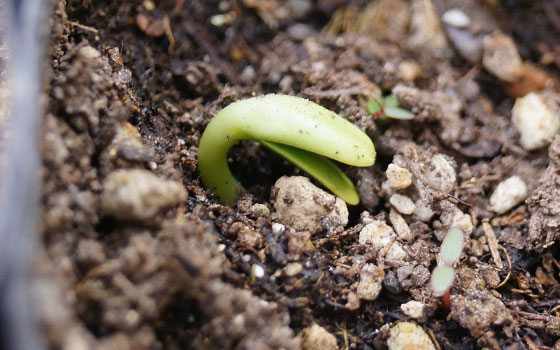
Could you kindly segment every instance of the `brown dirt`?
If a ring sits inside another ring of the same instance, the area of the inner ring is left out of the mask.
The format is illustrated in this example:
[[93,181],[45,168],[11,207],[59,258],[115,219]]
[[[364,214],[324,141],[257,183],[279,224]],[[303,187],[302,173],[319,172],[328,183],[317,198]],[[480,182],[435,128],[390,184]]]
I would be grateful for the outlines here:
[[[406,318],[399,305],[411,300],[421,301],[428,309],[418,323],[442,349],[558,349],[560,291],[558,254],[560,182],[558,178],[560,138],[556,138],[548,150],[526,151],[518,144],[519,137],[510,120],[515,91],[479,66],[466,62],[449,44],[434,48],[434,42],[414,43],[407,15],[376,13],[372,27],[356,25],[367,4],[361,1],[291,1],[312,6],[301,18],[277,1],[209,1],[116,2],[56,1],[51,23],[51,38],[45,94],[48,102],[43,122],[42,146],[43,172],[41,236],[33,273],[38,315],[50,349],[300,349],[298,333],[316,322],[335,335],[340,349],[386,349],[387,325]],[[363,169],[344,168],[359,188],[362,204],[350,208],[350,223],[345,227],[331,223],[315,236],[286,227],[284,234],[271,229],[277,219],[268,195],[277,178],[301,172],[254,142],[242,142],[230,152],[232,170],[249,190],[234,207],[220,205],[210,191],[201,187],[196,166],[197,145],[206,124],[218,110],[239,99],[272,92],[299,95],[321,104],[362,128],[374,141],[379,156],[375,166]],[[558,80],[560,43],[559,6],[553,1],[477,1],[466,7],[479,34],[499,28],[514,39],[523,60],[545,70],[547,78]],[[459,262],[449,310],[430,292],[429,275],[435,266],[441,238],[459,214],[474,228]],[[142,169],[139,176],[162,197],[152,201],[149,192],[115,210],[103,204],[102,196],[112,173],[120,169]],[[433,218],[423,220],[414,215],[399,215],[390,206],[385,171],[391,162],[412,172],[413,186],[398,192],[422,203],[434,212]],[[357,243],[361,229],[375,219],[393,225],[406,257],[400,260],[388,258],[388,251]],[[503,215],[490,211],[489,199],[499,182],[516,174],[528,184],[529,198]],[[412,121],[374,120],[364,107],[373,93],[392,93],[417,116]],[[373,301],[359,300],[356,293],[361,269],[368,262],[380,267],[384,276],[382,293]],[[433,186],[433,158],[440,153],[457,174],[450,190]],[[481,222],[489,222],[498,239],[503,267],[498,268]],[[417,63],[421,73],[415,80],[404,80],[398,68],[403,59]],[[433,0],[439,13],[462,4],[458,1]],[[409,14],[410,1],[398,1],[391,5]],[[286,269],[300,264],[302,271],[292,276]],[[264,278],[254,276],[257,267],[264,268]],[[410,233],[406,240],[400,236],[407,225]],[[210,24],[220,18],[227,20],[222,26]],[[172,185],[181,182],[188,193]]]

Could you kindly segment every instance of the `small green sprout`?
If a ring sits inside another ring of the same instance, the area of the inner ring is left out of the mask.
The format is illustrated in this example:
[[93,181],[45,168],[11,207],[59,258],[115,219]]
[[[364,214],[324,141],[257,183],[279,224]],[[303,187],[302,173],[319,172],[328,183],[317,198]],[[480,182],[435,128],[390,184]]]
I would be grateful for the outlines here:
[[316,179],[328,189],[350,204],[358,204],[359,196],[350,179],[334,164],[326,157],[354,166],[371,166],[375,160],[375,149],[371,140],[365,133],[351,123],[325,108],[308,100],[292,96],[271,94],[266,96],[251,98],[233,103],[226,107],[211,120],[201,138],[198,150],[198,167],[202,182],[208,188],[213,188],[220,201],[233,203],[244,190],[242,186],[233,176],[227,164],[227,152],[237,141],[248,139],[257,141],[290,161]]
[[381,95],[374,94],[371,101],[369,101],[366,108],[370,114],[372,114],[374,119],[383,119],[388,118],[404,120],[409,120],[414,118],[414,114],[404,109],[398,107],[398,101],[396,97],[392,95],[389,95],[385,97],[379,96]]
[[459,229],[452,229],[443,240],[440,251],[440,265],[436,267],[432,273],[431,284],[432,289],[435,295],[444,295],[448,296],[449,290],[453,283],[455,272],[453,266],[460,256],[462,252],[464,243],[464,239],[462,231]]

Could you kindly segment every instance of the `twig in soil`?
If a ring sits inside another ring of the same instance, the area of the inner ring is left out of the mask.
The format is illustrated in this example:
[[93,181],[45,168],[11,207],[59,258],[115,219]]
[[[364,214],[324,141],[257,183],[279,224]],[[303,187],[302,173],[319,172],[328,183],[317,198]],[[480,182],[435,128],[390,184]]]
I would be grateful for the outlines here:
[[533,303],[531,306],[534,308],[548,308],[554,306],[556,306],[550,311],[552,312],[559,307],[560,307],[560,299],[554,299],[550,300],[546,300],[538,302]]
[[337,323],[337,328],[340,330],[334,334],[339,335],[343,337],[345,348],[343,349],[349,349],[349,339],[348,341],[349,335],[350,334],[348,331],[345,323],[343,326],[339,326]]
[[516,288],[512,288],[510,291],[513,293],[521,294],[526,295],[530,297],[535,299],[539,298],[539,296],[532,293],[532,291],[528,290],[524,290]]
[[484,219],[482,223],[483,232],[487,239],[489,249],[493,259],[495,263],[498,268],[503,269],[503,263],[500,256],[498,249],[498,242],[495,234],[493,230],[491,225],[488,223],[488,219]]
[[99,30],[90,26],[84,25],[77,22],[72,21],[68,20],[67,23],[73,26],[83,30],[88,31],[94,34],[94,35],[98,35],[99,34]]
[[345,310],[349,310],[346,306],[337,302],[329,300],[330,299],[325,299],[325,303],[330,306],[333,307],[336,311],[336,309]]
[[172,16],[174,17],[178,15],[181,11],[184,5],[185,1],[186,0],[177,0],[176,4],[172,12]]
[[322,280],[325,273],[323,272],[325,271],[321,271],[321,274],[318,279],[315,283],[314,286],[318,286]]
[[553,349],[549,347],[536,345],[529,337],[530,336],[525,335],[523,338],[527,344],[529,348],[529,350],[545,350],[549,349],[551,350]]
[[165,15],[163,18],[162,23],[164,30],[164,31],[169,42],[168,51],[169,55],[173,55],[174,49],[176,42],[171,27],[170,20],[169,16]]
[[481,178],[472,177],[466,180],[462,183],[460,184],[459,188],[462,189],[468,189],[474,187],[475,184],[479,182],[485,181],[486,182],[491,181],[495,181],[500,180],[501,176],[494,174],[487,174],[480,177]]
[[439,343],[436,338],[435,335],[432,330],[428,328],[427,330],[428,334],[432,341],[436,349],[437,350],[441,350],[441,345],[440,347]]
[[[447,196],[447,197],[456,201],[461,204],[465,205],[471,208],[474,207],[473,205],[465,201],[464,201],[457,197],[451,194],[440,191],[440,192]],[[438,191],[440,190],[435,189],[434,190]]]
[[512,266],[509,254],[506,249],[502,246],[500,245],[498,248],[503,250],[506,256],[506,258],[508,262],[509,270],[507,275],[505,278],[496,288],[497,289],[501,287],[506,284],[510,277],[511,276]]

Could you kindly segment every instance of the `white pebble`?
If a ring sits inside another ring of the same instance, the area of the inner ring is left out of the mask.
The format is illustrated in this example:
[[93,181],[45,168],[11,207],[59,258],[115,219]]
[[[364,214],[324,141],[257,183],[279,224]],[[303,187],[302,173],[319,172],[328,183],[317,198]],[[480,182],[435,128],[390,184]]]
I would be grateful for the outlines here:
[[408,255],[404,250],[401,245],[402,244],[395,240],[387,252],[385,256],[386,260],[402,261],[406,259]]
[[262,266],[256,264],[254,265],[253,266],[253,275],[256,279],[260,279],[264,277],[265,272]]
[[402,195],[398,194],[394,194],[390,197],[389,201],[395,208],[396,210],[402,214],[407,215],[413,214],[416,208],[414,203],[409,197]]
[[530,93],[522,97],[517,99],[512,110],[512,122],[514,126],[521,135],[520,142],[521,146],[527,150],[532,150],[540,148],[550,143],[551,141],[558,132],[560,128],[560,117],[558,113],[550,108],[542,97],[535,93]]
[[396,235],[392,228],[382,221],[374,220],[372,223],[368,224],[360,231],[359,238],[359,243],[363,245],[372,245],[376,249],[380,249],[387,246],[392,243],[396,239]]
[[490,198],[491,210],[499,214],[503,214],[517,205],[526,199],[528,191],[525,182],[518,176],[513,176],[502,182],[496,187],[496,189]]
[[412,318],[417,319],[421,318],[424,316],[425,306],[423,303],[413,300],[410,301],[406,303],[404,303],[400,306],[402,311],[408,316]]
[[390,336],[387,341],[388,350],[408,350],[412,349],[417,350],[435,350],[435,347],[429,337],[423,329],[415,323],[409,322],[399,322],[389,330]]
[[285,275],[289,277],[291,277],[296,276],[302,272],[303,268],[302,264],[300,263],[294,262],[296,263],[290,263],[285,266],[284,271]]
[[399,214],[395,210],[391,210],[389,215],[389,219],[392,225],[394,230],[397,234],[400,239],[404,241],[412,241],[414,237],[413,236],[409,227],[405,219]]
[[415,202],[416,209],[414,214],[418,220],[425,222],[429,222],[433,216],[434,215],[434,211],[420,199]]
[[439,190],[446,193],[450,193],[452,190],[456,181],[456,174],[455,170],[449,160],[442,154],[435,154],[430,161],[430,170],[426,173],[425,177],[427,182],[430,186]]
[[460,230],[464,233],[468,235],[472,234],[474,228],[472,222],[471,216],[462,212],[460,209],[456,208],[453,214],[452,223],[449,230],[455,229],[455,228]]
[[402,189],[406,188],[410,186],[412,182],[412,176],[410,172],[405,168],[403,168],[391,163],[386,170],[386,174],[388,181],[389,187],[397,189]]
[[382,284],[384,275],[383,269],[373,264],[369,263],[363,266],[360,273],[360,281],[357,287],[357,294],[360,299],[365,300],[372,301],[376,299],[379,295],[382,288]]
[[286,230],[285,225],[284,225],[280,223],[273,223],[272,226],[272,232],[276,235],[283,234],[285,231]]
[[482,61],[484,68],[499,79],[508,82],[515,82],[522,75],[523,69],[523,64],[514,42],[510,37],[498,31],[492,33],[485,36],[483,40],[483,59]]
[[457,28],[467,28],[471,23],[470,19],[461,9],[454,8],[445,12],[442,16],[442,21],[447,24],[453,26]]

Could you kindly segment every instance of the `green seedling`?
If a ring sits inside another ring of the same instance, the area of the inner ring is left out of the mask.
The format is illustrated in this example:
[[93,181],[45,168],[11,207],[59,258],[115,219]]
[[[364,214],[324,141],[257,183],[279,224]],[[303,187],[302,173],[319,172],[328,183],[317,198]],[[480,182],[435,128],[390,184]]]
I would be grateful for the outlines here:
[[440,265],[437,266],[432,273],[431,284],[432,289],[435,295],[440,296],[444,296],[444,306],[449,309],[450,298],[449,291],[453,284],[455,273],[453,266],[459,258],[463,250],[464,242],[463,232],[459,229],[452,229],[443,240],[440,251]]
[[375,160],[375,149],[370,138],[358,128],[335,113],[306,99],[292,96],[271,94],[266,96],[251,98],[230,104],[215,116],[208,125],[201,138],[198,150],[198,168],[204,186],[214,189],[217,196],[222,203],[233,203],[244,190],[242,186],[233,176],[227,164],[227,152],[238,141],[248,139],[257,141],[290,161],[316,179],[328,189],[348,203],[354,205],[359,203],[359,196],[350,179],[335,165],[327,157],[343,163],[355,166],[371,166]]
[[440,296],[444,295],[448,292],[452,285],[454,278],[455,273],[454,268],[449,266],[443,265],[439,265],[433,270],[432,275],[432,289],[435,295]]
[[366,108],[370,114],[372,114],[374,119],[383,119],[388,118],[404,120],[409,120],[414,118],[414,114],[404,109],[398,107],[398,102],[397,98],[392,95],[389,95],[385,97],[379,96],[381,95],[374,94],[371,101],[369,101]]

